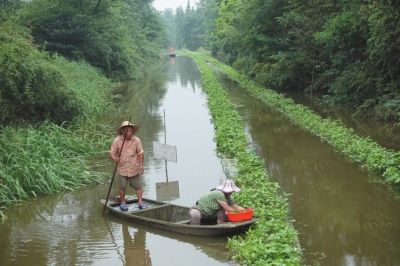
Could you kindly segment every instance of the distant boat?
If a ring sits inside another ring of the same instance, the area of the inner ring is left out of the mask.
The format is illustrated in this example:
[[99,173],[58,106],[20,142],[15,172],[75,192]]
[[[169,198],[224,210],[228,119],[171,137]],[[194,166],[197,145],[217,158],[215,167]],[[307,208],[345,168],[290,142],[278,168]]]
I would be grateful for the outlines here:
[[177,55],[174,53],[169,53],[169,57],[175,57]]
[[[143,224],[150,227],[162,229],[168,231],[191,235],[203,236],[207,236],[211,237],[216,236],[226,236],[240,233],[246,230],[249,226],[257,221],[255,218],[246,221],[238,222],[229,222],[218,224],[191,225],[189,213],[190,208],[173,204],[147,199],[143,199],[144,204],[146,205],[146,209],[139,209],[138,207],[137,198],[129,197],[127,201],[128,211],[121,211],[119,207],[119,203],[115,201],[109,200],[106,208],[112,213],[127,220],[137,223]],[[100,203],[105,204],[105,200],[103,198]]]

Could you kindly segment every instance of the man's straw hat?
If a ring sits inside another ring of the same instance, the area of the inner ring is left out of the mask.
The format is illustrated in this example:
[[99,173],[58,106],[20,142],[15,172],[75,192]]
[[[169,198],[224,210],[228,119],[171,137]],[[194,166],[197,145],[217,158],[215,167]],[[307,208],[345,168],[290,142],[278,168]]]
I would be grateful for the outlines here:
[[134,133],[136,133],[137,132],[139,128],[135,124],[130,122],[131,121],[123,121],[121,125],[117,130],[117,132],[120,136],[122,134],[122,130],[124,127],[128,127],[128,126],[133,128],[134,129]]

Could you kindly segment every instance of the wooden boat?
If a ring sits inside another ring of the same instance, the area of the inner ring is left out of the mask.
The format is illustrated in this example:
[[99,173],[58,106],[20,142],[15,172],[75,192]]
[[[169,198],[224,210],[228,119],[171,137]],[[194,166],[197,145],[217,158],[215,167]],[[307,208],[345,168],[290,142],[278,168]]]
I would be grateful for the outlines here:
[[[190,225],[189,212],[190,208],[173,204],[147,199],[143,199],[144,204],[146,205],[146,209],[139,209],[136,198],[129,197],[127,201],[128,211],[121,211],[119,207],[119,203],[110,199],[107,204],[107,209],[112,213],[120,217],[133,222],[138,223],[168,231],[190,235],[205,236],[227,236],[240,233],[244,231],[252,224],[256,222],[255,218],[247,221],[239,222],[228,222],[221,224],[217,224],[213,221],[215,224],[210,224],[210,221],[202,221],[202,225]],[[100,203],[105,204],[104,198]]]

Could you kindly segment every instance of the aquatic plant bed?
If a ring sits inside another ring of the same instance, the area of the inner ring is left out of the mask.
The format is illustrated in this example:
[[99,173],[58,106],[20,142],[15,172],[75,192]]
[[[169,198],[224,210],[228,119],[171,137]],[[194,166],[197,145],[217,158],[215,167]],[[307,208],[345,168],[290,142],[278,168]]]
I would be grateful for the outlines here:
[[262,87],[246,77],[246,76],[237,72],[232,68],[224,64],[202,52],[200,56],[217,67],[232,79],[240,83],[240,85],[266,104],[270,105],[290,119],[293,123],[317,136],[323,141],[333,146],[338,151],[342,153],[351,160],[359,164],[370,173],[381,175],[383,182],[393,186],[396,190],[400,190],[400,152],[384,148],[374,141],[368,138],[362,137],[356,134],[353,129],[345,127],[341,121],[321,117],[309,108],[300,104],[296,104],[293,100],[282,95],[272,90]]
[[240,117],[225,91],[220,85],[213,71],[207,64],[205,58],[202,54],[185,51],[185,55],[192,57],[199,67],[202,78],[203,89],[208,95],[208,104],[213,120],[216,133],[215,137],[219,154],[225,157],[237,160],[238,174],[234,179],[243,190],[235,195],[235,199],[240,205],[253,208],[255,215],[260,221],[242,236],[236,236],[228,240],[228,246],[233,255],[233,259],[242,265],[301,265],[301,251],[298,246],[298,241],[296,232],[292,226],[290,221],[287,200],[287,196],[281,191],[278,183],[272,181],[265,170],[262,160],[249,149]]

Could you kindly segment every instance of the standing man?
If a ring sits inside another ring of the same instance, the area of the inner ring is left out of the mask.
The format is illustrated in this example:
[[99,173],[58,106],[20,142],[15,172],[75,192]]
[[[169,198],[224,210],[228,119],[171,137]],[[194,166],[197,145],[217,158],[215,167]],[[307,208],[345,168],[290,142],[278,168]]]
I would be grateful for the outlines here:
[[120,201],[120,208],[123,212],[128,210],[125,197],[127,184],[129,183],[131,187],[135,189],[138,199],[139,209],[143,209],[145,207],[142,202],[142,179],[141,175],[144,171],[144,151],[140,139],[135,134],[138,130],[137,126],[129,121],[123,121],[117,131],[118,135],[114,140],[111,146],[109,153],[111,159],[118,164],[117,168],[120,179],[120,187],[119,191]]

